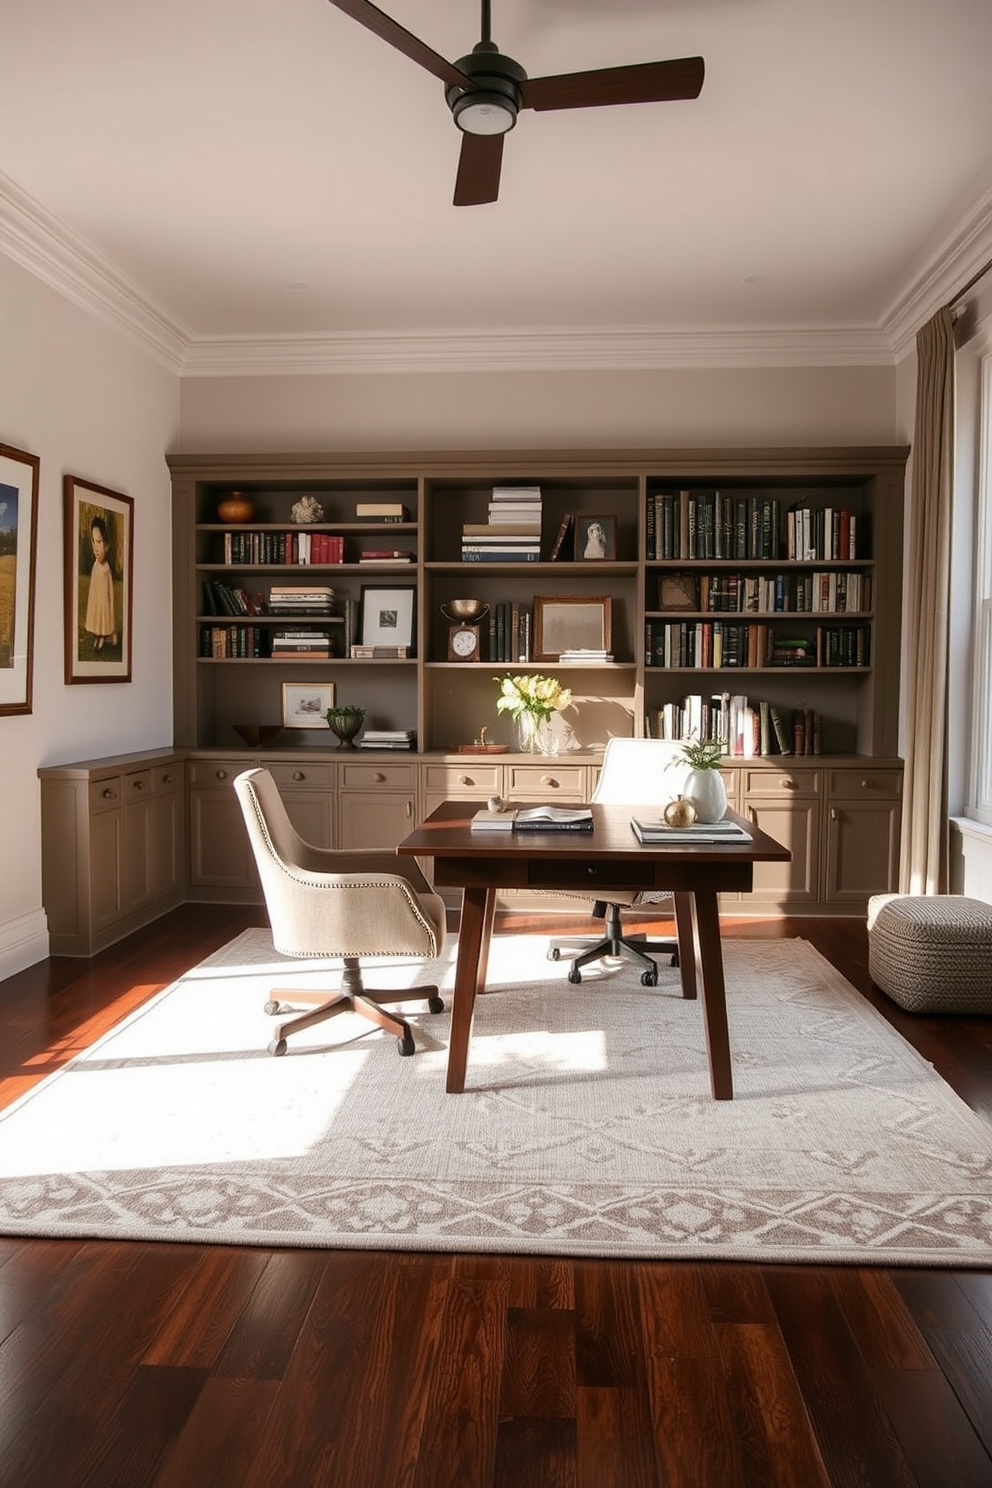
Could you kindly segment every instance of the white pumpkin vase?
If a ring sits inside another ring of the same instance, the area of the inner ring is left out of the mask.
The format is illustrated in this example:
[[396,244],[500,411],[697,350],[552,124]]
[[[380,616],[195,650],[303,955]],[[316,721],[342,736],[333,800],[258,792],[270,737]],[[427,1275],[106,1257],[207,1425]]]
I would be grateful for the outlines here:
[[720,770],[721,755],[719,745],[714,743],[690,741],[683,746],[682,758],[688,767],[682,786],[682,795],[695,809],[697,821],[701,823],[717,822],[725,816],[728,803],[726,785]]

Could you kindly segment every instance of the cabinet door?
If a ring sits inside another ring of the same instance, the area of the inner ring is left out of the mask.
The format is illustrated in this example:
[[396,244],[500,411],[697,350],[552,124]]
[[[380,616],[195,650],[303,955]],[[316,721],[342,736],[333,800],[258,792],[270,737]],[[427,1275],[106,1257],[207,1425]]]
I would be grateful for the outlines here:
[[177,790],[154,796],[149,804],[148,819],[147,861],[149,897],[154,900],[167,897],[180,890],[182,877],[182,798]]
[[123,810],[119,808],[110,810],[100,810],[93,815],[90,827],[91,860],[90,867],[91,905],[91,928],[94,935],[112,926],[124,913],[123,888],[125,875],[123,839]]
[[789,863],[755,863],[752,892],[743,896],[744,908],[749,904],[786,907],[806,906],[815,903],[819,896],[820,804],[819,798],[782,799],[778,801],[763,797],[747,801],[743,814],[759,828],[787,848],[793,854]]
[[233,789],[228,785],[227,790],[194,786],[189,795],[189,833],[190,885],[195,888],[249,891],[253,902],[260,897],[260,889],[242,813]]
[[829,805],[827,827],[826,882],[825,900],[829,904],[846,904],[866,908],[868,899],[872,894],[893,891],[897,886],[901,812],[901,801],[883,800],[836,801]]
[[412,793],[393,794],[383,791],[355,791],[343,790],[339,798],[340,822],[340,848],[350,850],[362,850],[393,849],[399,841],[411,831],[415,824],[415,801]]

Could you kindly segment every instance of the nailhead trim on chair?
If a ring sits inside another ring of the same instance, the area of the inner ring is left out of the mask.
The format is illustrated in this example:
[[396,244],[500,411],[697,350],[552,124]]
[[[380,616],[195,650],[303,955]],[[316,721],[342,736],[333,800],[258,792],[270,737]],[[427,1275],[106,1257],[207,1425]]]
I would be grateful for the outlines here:
[[918,896],[874,895],[868,903],[869,970],[874,983],[904,1009],[913,1012],[992,1014],[992,905],[960,895]]

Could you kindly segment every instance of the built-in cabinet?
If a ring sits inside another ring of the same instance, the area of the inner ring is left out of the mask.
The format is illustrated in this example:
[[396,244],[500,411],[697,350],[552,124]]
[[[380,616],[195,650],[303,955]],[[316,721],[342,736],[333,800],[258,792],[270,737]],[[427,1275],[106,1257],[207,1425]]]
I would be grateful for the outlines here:
[[[740,913],[861,913],[871,893],[895,886],[902,778],[898,741],[903,489],[906,448],[467,452],[299,456],[173,456],[174,739],[188,772],[182,843],[181,891],[194,900],[258,900],[260,891],[231,781],[256,760],[271,767],[298,831],[319,846],[391,847],[442,799],[587,800],[608,737],[661,733],[669,720],[701,706],[708,730],[746,703],[758,725],[726,755],[730,804],[792,850],[790,865],[760,865]],[[82,953],[148,907],[168,902],[169,869],[148,857],[169,835],[155,787],[117,787],[93,775],[93,796],[53,816],[54,777],[46,785],[48,822],[72,818],[79,844],[67,868],[57,826],[46,834],[46,892]],[[512,719],[496,714],[497,678],[527,672],[552,673],[573,691],[561,755],[555,758],[520,756]],[[488,524],[494,487],[540,487],[540,534],[535,562],[467,559],[464,529]],[[337,751],[327,728],[279,728],[299,686],[334,689],[335,702],[361,705],[368,727],[412,732],[412,752]],[[609,660],[560,663],[537,652],[536,613],[576,605],[606,608]],[[474,660],[453,660],[449,643],[451,602],[467,597],[489,607]],[[366,614],[380,613],[411,614],[406,655],[355,655],[351,647],[368,642]],[[331,594],[331,602],[287,615],[272,613],[272,588]],[[598,517],[606,533],[606,557],[589,558],[574,537]],[[266,750],[245,749],[235,725],[269,725],[276,737]],[[248,503],[249,521],[225,524],[222,504],[236,491]],[[273,638],[293,628],[314,632],[293,656]],[[491,619],[498,611],[531,619],[499,637]],[[806,722],[801,752],[778,753],[781,737],[794,751],[798,719]],[[375,519],[368,506],[391,509],[389,521]],[[506,752],[475,753],[482,741]]]
[[52,955],[92,955],[182,903],[186,892],[186,830],[187,810],[184,756],[170,751],[154,751],[41,769],[41,796],[43,900],[48,920]]

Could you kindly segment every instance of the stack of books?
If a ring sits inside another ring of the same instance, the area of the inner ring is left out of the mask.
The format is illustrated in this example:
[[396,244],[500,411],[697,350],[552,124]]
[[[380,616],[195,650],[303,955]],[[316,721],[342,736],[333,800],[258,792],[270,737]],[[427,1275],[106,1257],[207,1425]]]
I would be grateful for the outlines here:
[[613,654],[604,649],[584,648],[569,648],[560,652],[559,657],[559,663],[600,664],[611,663],[614,659]]
[[412,564],[414,560],[414,553],[409,550],[401,550],[381,548],[369,548],[361,551],[359,557],[359,565],[379,565],[390,566],[398,564]]
[[267,605],[270,614],[278,616],[331,616],[334,612],[334,589],[327,586],[314,585],[310,586],[287,585],[270,587]]
[[536,562],[540,560],[542,499],[539,486],[516,486],[512,487],[494,487],[489,505],[487,523],[463,525],[461,555],[464,562]]
[[729,820],[724,820],[712,823],[698,823],[685,827],[670,827],[660,818],[653,820],[631,816],[631,827],[639,842],[652,845],[670,843],[732,844],[750,842],[753,838],[747,829]]
[[352,659],[404,659],[411,657],[411,646],[356,643],[350,645],[350,655]]
[[382,522],[389,523],[408,522],[410,518],[409,510],[404,504],[397,502],[357,502],[356,507],[356,518],[360,521]]
[[329,659],[333,654],[333,644],[330,635],[325,631],[301,629],[274,630],[271,637],[271,657],[278,658],[301,657],[312,660]]
[[359,749],[380,750],[403,750],[410,751],[415,748],[415,730],[386,730],[366,729],[358,745]]
[[593,832],[593,817],[590,807],[567,808],[549,805],[500,811],[479,810],[473,817],[470,825],[472,831],[486,831],[589,832]]

